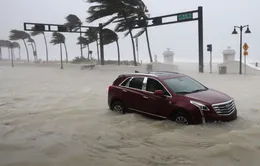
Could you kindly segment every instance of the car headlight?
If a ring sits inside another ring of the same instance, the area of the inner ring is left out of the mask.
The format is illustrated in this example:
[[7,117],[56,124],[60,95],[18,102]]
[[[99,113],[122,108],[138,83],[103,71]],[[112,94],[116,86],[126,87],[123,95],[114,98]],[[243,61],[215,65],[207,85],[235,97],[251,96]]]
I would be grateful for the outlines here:
[[200,109],[200,111],[209,111],[209,108],[203,104],[195,101],[190,100],[192,101],[189,102]]

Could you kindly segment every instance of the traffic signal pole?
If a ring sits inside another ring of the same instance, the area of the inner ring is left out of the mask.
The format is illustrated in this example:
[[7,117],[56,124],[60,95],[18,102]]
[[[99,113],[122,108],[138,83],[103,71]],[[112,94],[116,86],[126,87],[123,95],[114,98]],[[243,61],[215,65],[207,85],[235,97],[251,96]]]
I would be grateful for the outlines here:
[[210,45],[207,45],[207,51],[211,52],[210,53],[210,73],[212,73],[212,44],[208,44]]
[[203,7],[199,7],[198,10],[198,34],[199,50],[199,72],[203,73],[204,71],[203,53]]
[[[204,65],[203,45],[203,7],[199,6],[197,10],[190,11],[172,14],[154,17],[152,18],[142,18],[138,20],[134,20],[130,25],[132,26],[131,29],[146,28],[156,26],[171,24],[181,23],[193,21],[198,21],[198,46],[199,54],[198,58],[199,62],[199,72],[202,73],[204,72]],[[168,18],[171,17],[178,17],[172,21],[164,21],[161,19],[165,18]],[[198,14],[196,15],[198,16],[194,16],[194,13]],[[152,23],[152,24],[150,23],[151,21]]]

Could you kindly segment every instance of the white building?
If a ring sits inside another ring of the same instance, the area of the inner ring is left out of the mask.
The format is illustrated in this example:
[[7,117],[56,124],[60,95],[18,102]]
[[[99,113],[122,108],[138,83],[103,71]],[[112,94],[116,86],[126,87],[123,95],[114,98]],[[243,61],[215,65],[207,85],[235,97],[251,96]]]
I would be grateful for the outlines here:
[[166,49],[168,50],[163,52],[164,63],[167,64],[173,64],[174,60],[174,53],[172,50],[171,52],[169,48]]

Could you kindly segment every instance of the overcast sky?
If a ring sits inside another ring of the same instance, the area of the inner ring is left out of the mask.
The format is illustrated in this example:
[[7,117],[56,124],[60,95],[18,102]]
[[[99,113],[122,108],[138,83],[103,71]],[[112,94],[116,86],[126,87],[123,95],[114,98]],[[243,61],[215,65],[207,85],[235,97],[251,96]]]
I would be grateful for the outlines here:
[[[213,44],[213,61],[222,60],[222,51],[229,45],[237,51],[236,58],[239,59],[239,35],[231,35],[234,25],[245,25],[249,24],[252,34],[244,36],[243,42],[249,43],[249,60],[260,60],[260,22],[258,17],[260,14],[260,2],[256,0],[220,0],[216,1],[208,0],[189,0],[185,1],[169,0],[144,0],[149,10],[152,17],[162,15],[192,10],[196,10],[199,6],[203,6],[204,10],[204,60],[206,64],[209,60],[209,54],[206,50],[206,44]],[[90,25],[85,22],[89,5],[82,0],[0,0],[0,10],[1,14],[0,21],[1,24],[0,39],[8,39],[9,33],[11,29],[23,30],[23,22],[32,22],[51,23],[64,24],[65,18],[68,14],[76,14],[84,23],[84,25]],[[157,54],[160,61],[162,58],[162,53],[168,48],[175,51],[175,61],[197,61],[198,57],[198,25],[196,21],[178,24],[167,25],[149,28],[149,32],[151,45],[152,55]],[[80,50],[78,45],[76,45],[77,34],[66,34],[68,51],[70,59],[80,55]],[[120,33],[120,46],[122,59],[133,59],[131,42],[129,37],[124,38]],[[139,50],[140,58],[143,62],[149,60],[145,34],[139,38]],[[117,54],[116,43],[105,46],[105,59],[117,59]],[[45,48],[43,38],[41,35],[34,38],[37,43],[38,52],[38,56],[45,60]],[[49,49],[50,59],[59,59],[59,47],[48,44]],[[26,53],[22,42],[18,41],[22,46],[22,57],[26,59]],[[91,47],[96,57],[96,47],[92,43]],[[47,33],[47,40],[51,40],[51,33]],[[97,25],[103,20],[90,24]],[[32,52],[30,46],[29,48],[32,60]],[[87,50],[84,50],[85,55],[87,55]],[[7,51],[5,48],[4,52],[6,55]],[[113,28],[113,25],[108,27]]]

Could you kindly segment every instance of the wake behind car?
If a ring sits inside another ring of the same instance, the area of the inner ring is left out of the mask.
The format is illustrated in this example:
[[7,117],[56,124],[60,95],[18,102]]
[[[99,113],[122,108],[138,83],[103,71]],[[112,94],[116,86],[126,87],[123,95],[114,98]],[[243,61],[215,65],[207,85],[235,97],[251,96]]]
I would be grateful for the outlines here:
[[130,112],[135,112],[164,119],[169,119],[181,124],[198,124],[210,121],[231,121],[237,119],[237,111],[234,100],[229,96],[221,92],[208,88],[194,79],[186,75],[174,72],[153,72],[149,73],[143,73],[123,74],[118,76],[118,77],[108,89],[108,105],[111,110],[123,113]]

